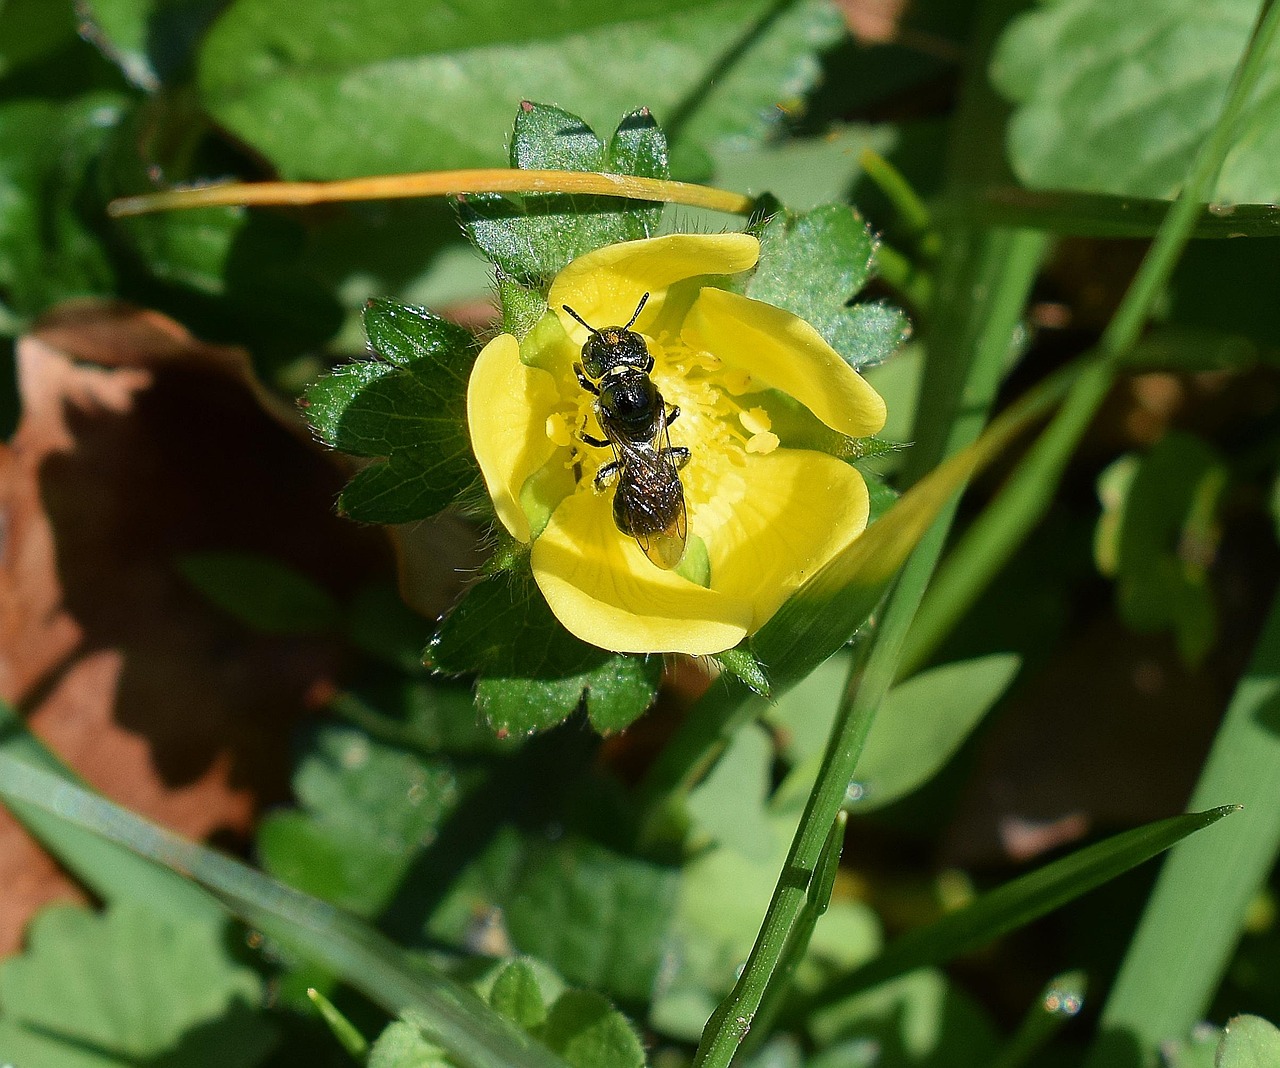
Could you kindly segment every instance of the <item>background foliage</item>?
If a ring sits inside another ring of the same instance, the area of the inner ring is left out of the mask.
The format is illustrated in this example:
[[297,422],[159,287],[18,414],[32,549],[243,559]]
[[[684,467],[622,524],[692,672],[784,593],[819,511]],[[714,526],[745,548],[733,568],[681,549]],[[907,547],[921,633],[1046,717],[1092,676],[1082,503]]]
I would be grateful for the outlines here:
[[[1280,1063],[1276,853],[1280,830],[1277,418],[1277,53],[1272,6],[1244,0],[1120,7],[1093,0],[866,5],[823,0],[289,5],[273,0],[0,0],[0,700],[0,793],[48,855],[11,822],[0,826],[0,1060],[21,1065],[687,1065],[920,1068],[951,1065],[1246,1066]],[[535,321],[549,277],[583,250],[652,233],[746,226],[762,238],[761,268],[731,284],[805,317],[889,399],[884,440],[843,440],[795,412],[791,438],[860,465],[874,492],[870,550],[804,591],[753,641],[707,665],[607,654],[565,634],[540,597],[516,548],[492,533],[463,426],[465,380],[481,338]],[[109,199],[215,178],[322,180],[410,170],[509,165],[712,182],[759,198],[752,219],[601,198],[473,195],[458,203],[392,200],[294,210],[219,208],[110,219]],[[1048,426],[999,449],[957,507],[948,503],[970,468],[938,466],[1021,396],[1067,398]],[[224,853],[170,837],[114,801],[195,839],[212,838]],[[1190,189],[1185,227],[1165,201]],[[1185,838],[1162,871],[1140,864]],[[1233,81],[1249,48],[1257,81]]]

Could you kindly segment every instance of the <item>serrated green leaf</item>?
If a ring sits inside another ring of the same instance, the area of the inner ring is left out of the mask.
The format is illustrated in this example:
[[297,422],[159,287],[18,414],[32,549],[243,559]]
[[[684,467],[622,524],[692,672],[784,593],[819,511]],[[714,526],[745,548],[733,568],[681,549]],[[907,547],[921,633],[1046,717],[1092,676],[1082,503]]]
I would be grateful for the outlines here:
[[455,1068],[454,1063],[448,1058],[445,1050],[426,1038],[421,1027],[407,1019],[390,1023],[375,1042],[369,1054],[366,1068]]
[[306,576],[283,563],[261,555],[230,552],[206,552],[182,555],[176,562],[184,577],[215,605],[254,632],[269,635],[310,634],[334,630],[339,623],[340,610],[333,596]]
[[516,960],[508,964],[496,977],[489,992],[489,1002],[494,1009],[526,1030],[533,1031],[543,1025],[547,1019],[547,1009],[537,977],[528,961]]
[[27,952],[0,965],[0,1057],[26,1068],[122,1068],[176,1055],[184,1068],[253,1066],[275,1043],[271,1027],[258,1012],[263,1002],[263,986],[256,973],[229,957],[224,923],[182,923],[138,907],[115,907],[98,916],[81,907],[53,906],[41,912],[29,928]]
[[648,998],[663,958],[679,880],[679,871],[618,853],[585,839],[572,837],[553,844],[532,840],[503,905],[512,942],[523,952],[547,961],[570,981],[606,991],[616,997],[637,1001]]
[[1216,1057],[1215,1068],[1271,1068],[1280,1063],[1280,1029],[1259,1016],[1242,1015],[1232,1018],[1226,1025]]
[[[993,60],[992,75],[999,88],[1018,104],[1008,134],[1010,160],[1020,179],[1035,187],[1170,198],[1184,179],[1189,155],[1208,133],[1222,106],[1230,78],[1242,55],[1260,5],[1254,0],[1177,0],[1131,8],[1084,0],[1061,0],[1018,17],[1005,31]],[[1212,198],[1226,203],[1275,202],[1280,196],[1274,161],[1280,150],[1280,56],[1274,56],[1238,129]]]
[[760,264],[746,285],[746,296],[787,309],[813,325],[850,365],[857,368],[881,362],[906,340],[910,329],[901,310],[876,302],[849,305],[874,275],[875,241],[865,221],[847,205],[827,204],[797,217],[782,211],[772,217],[760,232],[761,247]]
[[662,659],[612,654],[582,642],[564,630],[529,577],[500,573],[474,585],[456,609],[447,617],[429,644],[426,657],[431,667],[448,674],[480,673],[476,705],[489,724],[499,732],[520,735],[554,726],[582,706],[598,730],[620,730],[640,716],[654,700]]
[[814,54],[844,32],[839,15],[825,0],[802,0],[779,9],[769,0],[664,0],[660,2],[573,0],[550,7],[498,7],[484,0],[434,1],[407,7],[392,0],[321,0],[302,11],[284,0],[238,0],[219,20],[200,51],[199,82],[203,102],[217,120],[270,159],[285,178],[324,178],[501,164],[512,104],[525,97],[590,107],[584,118],[597,129],[607,129],[621,115],[645,103],[661,118],[678,118],[680,139],[694,146],[729,136],[761,137],[770,125],[778,102],[800,97],[819,74]]
[[258,844],[264,868],[291,885],[364,916],[375,916],[388,904],[417,855],[433,841],[439,828],[460,800],[462,787],[450,762],[430,759],[372,740],[363,732],[349,727],[327,726],[317,730],[294,775],[294,790],[302,809],[269,814],[260,827]]
[[[661,216],[661,205],[602,197],[554,195],[503,196],[479,194],[460,199],[459,212],[466,232],[477,246],[506,275],[532,283],[548,281],[573,259],[604,245],[652,236]],[[512,168],[608,172],[660,178],[669,177],[666,138],[646,108],[624,116],[607,147],[579,117],[555,107],[525,102],[518,111],[510,151]]]
[[552,1006],[543,1034],[545,1043],[574,1068],[644,1068],[645,1060],[643,1047],[638,1036],[627,1020],[600,995],[590,991],[567,991]]
[[308,420],[326,445],[357,455],[387,458],[360,471],[339,497],[339,510],[358,521],[393,524],[429,517],[446,507],[477,478],[465,424],[467,378],[478,347],[472,334],[424,310],[386,301],[369,301],[364,318],[372,345],[389,362],[363,361],[344,366],[313,383],[306,391],[304,405]]
[[366,304],[364,322],[370,346],[379,356],[395,365],[418,373],[425,377],[452,380],[452,387],[465,390],[466,378],[478,347],[474,335],[463,327],[432,314],[425,309],[383,299],[370,299]]

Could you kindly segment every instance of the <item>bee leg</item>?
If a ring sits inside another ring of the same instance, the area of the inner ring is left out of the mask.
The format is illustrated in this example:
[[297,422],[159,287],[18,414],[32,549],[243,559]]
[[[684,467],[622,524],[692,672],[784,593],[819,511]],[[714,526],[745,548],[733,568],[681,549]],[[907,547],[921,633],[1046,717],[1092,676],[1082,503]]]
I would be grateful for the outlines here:
[[690,448],[678,446],[668,448],[663,450],[663,455],[672,461],[677,470],[681,469],[687,464],[691,456]]
[[579,383],[584,390],[595,396],[599,396],[599,389],[586,375],[583,367],[581,363],[576,363],[573,365],[575,374]]
[[619,474],[621,467],[621,463],[617,461],[611,461],[601,466],[598,470],[595,477],[595,489],[602,490],[608,486]]
[[610,443],[605,439],[597,438],[588,434],[584,431],[579,433],[579,439],[586,444],[598,448],[608,447]]
[[681,408],[677,405],[672,405],[666,413],[666,425],[669,426],[678,418],[681,413]]

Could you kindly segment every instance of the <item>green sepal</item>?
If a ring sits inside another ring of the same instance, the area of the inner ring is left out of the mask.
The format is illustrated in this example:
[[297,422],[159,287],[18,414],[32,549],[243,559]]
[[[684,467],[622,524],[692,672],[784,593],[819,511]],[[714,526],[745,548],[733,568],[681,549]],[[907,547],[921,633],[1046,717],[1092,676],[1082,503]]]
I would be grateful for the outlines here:
[[879,301],[851,303],[875,276],[876,239],[861,216],[847,205],[827,204],[799,216],[780,208],[755,227],[761,243],[760,265],[745,283],[743,292],[749,297],[790,311],[813,325],[829,344],[854,368],[868,367],[886,359],[910,336],[910,326],[902,310]]
[[662,667],[661,657],[643,657],[611,653],[588,644],[569,634],[554,616],[533,581],[524,573],[500,572],[477,583],[442,623],[424,652],[424,662],[434,670],[448,675],[477,674],[476,707],[492,728],[502,734],[523,734],[551,728],[582,707],[598,731],[625,729],[653,703]]
[[365,311],[365,327],[375,353],[383,359],[350,363],[319,379],[307,389],[303,401],[305,415],[319,438],[331,447],[359,456],[386,458],[361,470],[341,494],[338,507],[345,516],[364,522],[390,524],[414,521],[439,513],[475,482],[477,475],[466,426],[466,385],[479,345],[469,332],[422,309],[383,300],[370,300]]
[[771,697],[771,684],[763,666],[745,642],[740,645],[717,654],[713,658],[725,672],[737,679],[758,695],[767,698]]
[[[504,275],[539,289],[574,258],[605,245],[652,236],[661,218],[661,205],[601,196],[472,194],[459,199],[460,216],[467,235]],[[510,151],[511,167],[526,170],[545,169],[612,173],[664,179],[669,176],[666,136],[645,107],[625,115],[607,146],[582,119],[558,108],[525,101],[517,113]]]
[[497,287],[501,310],[502,330],[522,341],[547,312],[547,302],[543,293],[536,289],[527,287],[499,271],[497,279]]

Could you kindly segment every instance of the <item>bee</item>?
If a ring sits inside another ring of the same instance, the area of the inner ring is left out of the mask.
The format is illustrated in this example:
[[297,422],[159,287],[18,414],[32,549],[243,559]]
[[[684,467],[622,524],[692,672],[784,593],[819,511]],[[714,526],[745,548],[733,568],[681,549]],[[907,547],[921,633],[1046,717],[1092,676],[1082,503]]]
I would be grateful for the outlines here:
[[595,329],[566,304],[561,307],[591,333],[582,349],[582,361],[573,367],[581,387],[595,397],[594,410],[605,438],[598,438],[581,431],[579,438],[592,447],[612,449],[613,459],[600,467],[595,478],[595,488],[601,492],[614,483],[613,515],[618,531],[634,539],[651,563],[668,570],[677,567],[684,555],[688,529],[683,487],[678,471],[690,460],[690,449],[671,445],[668,429],[680,414],[678,406],[668,406],[650,377],[654,362],[641,335],[631,330],[650,296],[645,292],[627,325]]

